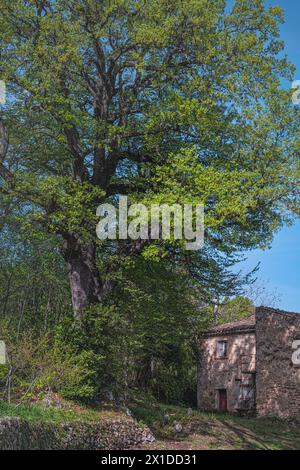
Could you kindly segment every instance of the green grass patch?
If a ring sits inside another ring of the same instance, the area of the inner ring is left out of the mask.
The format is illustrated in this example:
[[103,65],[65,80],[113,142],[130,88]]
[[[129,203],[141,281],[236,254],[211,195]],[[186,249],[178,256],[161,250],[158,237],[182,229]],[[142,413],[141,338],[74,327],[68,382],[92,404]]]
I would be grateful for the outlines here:
[[57,409],[53,407],[47,407],[35,404],[33,405],[23,404],[17,405],[13,404],[9,404],[3,401],[0,401],[0,417],[17,417],[32,422],[54,422],[59,423],[69,421],[95,421],[100,419],[99,413],[96,411],[88,409],[80,408],[81,411],[69,409]]

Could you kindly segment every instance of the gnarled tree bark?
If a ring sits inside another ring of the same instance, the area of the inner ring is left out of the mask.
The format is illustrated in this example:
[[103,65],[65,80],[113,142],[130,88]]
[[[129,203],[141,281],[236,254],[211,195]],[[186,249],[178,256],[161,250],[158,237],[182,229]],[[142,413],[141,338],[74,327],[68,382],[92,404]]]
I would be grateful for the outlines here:
[[104,287],[105,285],[102,280],[96,263],[96,247],[92,242],[85,246],[73,237],[70,237],[64,242],[63,255],[67,265],[69,275],[74,316],[76,320],[81,320],[85,309],[90,305],[102,302],[104,297],[105,291]]

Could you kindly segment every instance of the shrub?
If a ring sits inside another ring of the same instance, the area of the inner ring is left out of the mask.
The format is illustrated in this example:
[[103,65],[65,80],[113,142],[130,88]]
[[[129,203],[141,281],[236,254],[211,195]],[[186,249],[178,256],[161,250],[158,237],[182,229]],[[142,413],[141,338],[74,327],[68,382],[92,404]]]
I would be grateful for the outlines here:
[[8,357],[8,363],[0,369],[0,384],[4,398],[11,397],[24,401],[40,399],[45,393],[54,392],[66,398],[88,400],[94,397],[96,388],[94,364],[100,361],[92,351],[85,351],[77,352],[70,344],[64,344],[48,333],[38,336],[29,331],[13,335],[4,335],[5,328],[1,327],[1,336],[6,341]]

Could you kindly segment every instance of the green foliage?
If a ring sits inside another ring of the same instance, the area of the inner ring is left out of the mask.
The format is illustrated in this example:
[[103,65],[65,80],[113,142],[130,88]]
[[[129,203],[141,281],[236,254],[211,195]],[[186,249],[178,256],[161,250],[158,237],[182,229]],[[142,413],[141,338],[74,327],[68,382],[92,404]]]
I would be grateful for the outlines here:
[[239,320],[253,315],[254,311],[254,307],[253,302],[249,299],[245,297],[237,297],[223,303],[219,310],[218,323],[226,323]]
[[71,313],[71,302],[68,279],[64,264],[57,249],[57,240],[46,235],[42,232],[37,232],[29,238],[28,233],[20,231],[20,224],[14,219],[12,224],[8,223],[2,232],[0,242],[0,307],[1,317],[8,320],[12,331],[19,331],[28,328],[42,332],[52,328],[65,316]]
[[80,325],[72,325],[71,319],[67,319],[55,330],[61,344],[72,344],[76,351],[92,351],[95,356],[96,380],[99,390],[107,388],[126,399],[130,396],[131,390],[137,387],[150,391],[158,398],[168,401],[181,401],[194,402],[196,381],[196,340],[199,327],[204,324],[204,314],[198,310],[197,288],[191,289],[190,279],[179,270],[171,269],[168,263],[160,263],[139,257],[128,264],[126,258],[115,274],[118,281],[112,306],[99,305],[89,309]]
[[[191,0],[113,0],[106,2],[91,0],[66,0],[43,2],[20,0],[0,0],[0,76],[8,85],[8,100],[1,110],[0,126],[9,133],[8,151],[0,155],[0,196],[1,236],[0,307],[14,369],[12,389],[24,399],[30,394],[50,388],[68,397],[96,398],[102,388],[113,388],[126,394],[134,387],[147,390],[163,400],[190,400],[195,382],[196,345],[198,334],[212,322],[211,306],[216,299],[241,295],[243,284],[249,282],[249,275],[243,279],[230,271],[242,251],[269,245],[275,231],[299,212],[299,109],[291,105],[290,93],[282,90],[282,80],[292,80],[294,68],[282,54],[283,45],[278,35],[284,12],[278,7],[265,7],[263,0],[236,0],[230,9],[225,1]],[[120,194],[129,195],[129,202],[158,203],[204,203],[206,215],[205,247],[199,252],[186,252],[181,244],[148,240],[147,244],[124,241],[101,243],[95,237],[95,209],[100,202],[117,203]],[[86,294],[86,302],[74,312],[84,313],[81,324],[71,318],[71,297],[67,282],[67,270],[74,267],[72,292]],[[233,318],[249,311],[240,298],[222,307],[224,318]]]
[[94,371],[93,367],[98,358],[90,352],[82,351],[78,354],[71,346],[52,339],[49,334],[37,335],[29,331],[17,334],[9,334],[7,327],[4,323],[0,329],[1,338],[6,342],[8,362],[1,374],[1,385],[3,397],[13,397],[22,401],[29,401],[43,398],[48,393],[57,393],[65,398],[87,400],[95,396]]
[[278,7],[265,8],[263,0],[238,0],[228,10],[223,0],[212,3],[205,0],[177,0],[171,4],[163,0],[148,0],[141,3],[131,0],[116,0],[106,3],[66,0],[37,5],[33,2],[0,0],[1,76],[8,84],[10,98],[4,110],[10,136],[9,165],[15,181],[5,177],[9,196],[31,205],[29,209],[40,214],[34,221],[63,237],[76,236],[83,242],[95,238],[94,217],[97,200],[128,193],[135,199],[145,192],[149,203],[156,200],[206,203],[207,246],[212,246],[222,237],[218,250],[238,250],[267,244],[275,231],[297,207],[299,164],[297,150],[299,145],[298,110],[291,105],[290,94],[281,89],[281,79],[291,79],[294,69],[281,54],[283,45],[279,38],[279,26],[283,19],[283,11]]
[[[20,180],[16,182],[15,192],[17,196],[19,191],[27,191],[34,187],[38,196],[37,203],[50,212],[45,220],[45,213],[38,208],[30,213],[21,223],[21,228],[30,234],[32,230],[34,234],[38,225],[45,226],[49,233],[60,233],[63,231],[67,233],[77,233],[83,242],[87,242],[91,239],[91,234],[95,229],[97,221],[94,208],[97,200],[99,201],[104,193],[98,188],[91,185],[86,182],[75,181],[68,176],[51,176],[41,179],[34,176],[21,174]],[[55,211],[50,211],[53,206],[57,207]]]

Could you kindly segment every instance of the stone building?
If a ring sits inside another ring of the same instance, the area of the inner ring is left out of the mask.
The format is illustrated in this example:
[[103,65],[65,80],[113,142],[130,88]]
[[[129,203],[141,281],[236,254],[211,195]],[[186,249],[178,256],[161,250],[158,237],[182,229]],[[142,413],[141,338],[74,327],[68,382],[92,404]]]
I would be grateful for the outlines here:
[[300,417],[300,314],[282,311],[263,307],[258,307],[254,315],[246,319],[213,327],[203,336],[199,346],[200,354],[198,380],[198,407],[207,410],[216,410],[234,412],[255,412],[260,416]]

